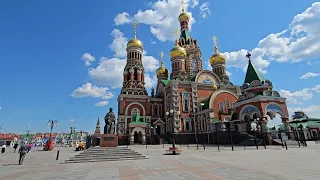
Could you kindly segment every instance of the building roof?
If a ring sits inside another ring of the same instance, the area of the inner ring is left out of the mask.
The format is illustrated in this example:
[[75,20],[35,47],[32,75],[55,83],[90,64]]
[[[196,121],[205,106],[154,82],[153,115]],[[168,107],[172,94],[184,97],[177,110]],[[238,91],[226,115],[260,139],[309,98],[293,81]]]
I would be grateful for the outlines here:
[[193,38],[192,37],[190,34],[189,30],[186,29],[182,30],[182,31],[180,35],[180,38],[184,38],[187,45],[188,43],[189,45],[188,40]]
[[162,80],[162,83],[166,86],[169,84],[170,80]]
[[252,60],[249,60],[249,64],[247,70],[245,79],[244,83],[251,83],[252,81],[257,80],[261,82],[265,80],[263,76],[261,74],[254,66],[251,61]]
[[[304,128],[320,128],[320,119],[318,118],[309,118],[306,116],[303,117],[294,119],[294,120],[289,122],[289,126],[296,128],[299,128],[301,126]],[[284,124],[280,124],[282,125],[279,125],[279,128],[283,130],[284,128],[285,130],[285,128]]]

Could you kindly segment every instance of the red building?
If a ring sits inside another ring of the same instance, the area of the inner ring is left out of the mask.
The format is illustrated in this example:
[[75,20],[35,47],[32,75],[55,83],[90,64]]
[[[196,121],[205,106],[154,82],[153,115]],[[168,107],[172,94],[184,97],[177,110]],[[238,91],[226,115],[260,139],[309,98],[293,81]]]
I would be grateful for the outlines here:
[[[118,97],[118,131],[120,142],[126,143],[130,140],[131,143],[144,143],[149,140],[153,134],[158,138],[163,138],[165,134],[174,133],[177,142],[186,143],[191,143],[195,142],[195,133],[200,132],[206,133],[221,129],[224,125],[224,122],[229,122],[233,119],[240,120],[241,123],[237,123],[237,127],[246,126],[247,121],[251,121],[255,118],[260,117],[263,121],[267,122],[266,115],[273,117],[275,113],[280,113],[284,121],[288,120],[288,114],[284,98],[281,98],[277,92],[272,90],[272,85],[270,81],[264,79],[249,61],[248,71],[243,86],[236,86],[231,83],[226,72],[226,59],[224,55],[218,51],[217,41],[214,37],[214,53],[210,58],[210,63],[213,70],[203,70],[203,63],[201,50],[197,40],[192,37],[189,31],[189,16],[183,9],[178,18],[180,25],[180,34],[169,54],[171,63],[172,72],[168,71],[164,64],[164,58],[163,53],[160,54],[161,60],[161,64],[156,72],[158,80],[156,90],[152,89],[151,96],[148,95],[145,86],[144,68],[142,62],[143,44],[136,36],[136,31],[134,31],[134,38],[127,43],[127,63],[124,69],[123,76],[123,86]],[[139,112],[141,124],[135,122],[134,126],[130,126],[131,119]]]

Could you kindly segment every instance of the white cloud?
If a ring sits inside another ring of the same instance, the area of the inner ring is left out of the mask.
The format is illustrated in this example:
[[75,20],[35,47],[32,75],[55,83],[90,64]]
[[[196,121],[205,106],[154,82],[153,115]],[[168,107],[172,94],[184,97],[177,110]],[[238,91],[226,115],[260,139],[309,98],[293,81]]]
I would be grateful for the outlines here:
[[311,91],[315,91],[316,93],[320,93],[320,84],[318,85],[316,85],[312,88],[305,88],[299,91],[293,92],[289,92],[291,91],[281,89],[279,92],[281,96],[287,98],[287,103],[290,104],[303,104],[303,101],[311,99],[313,96],[313,92]]
[[154,72],[159,66],[159,61],[152,56],[148,56],[144,55],[142,60],[144,68],[146,72]]
[[[170,40],[171,41],[174,39],[173,32],[180,28],[179,27],[178,17],[181,12],[181,6],[179,1],[175,0],[159,0],[154,3],[150,3],[150,8],[144,11],[140,10],[133,16],[133,20],[139,23],[149,25],[151,33],[161,41],[166,41]],[[189,5],[192,9],[193,8],[199,5],[199,0],[185,0],[185,9],[188,9]],[[196,21],[192,16],[192,12],[188,12],[190,16],[189,27],[191,31],[192,24]],[[115,17],[122,17],[124,13],[118,15]],[[129,21],[120,21],[129,23]],[[127,16],[126,19],[131,19]],[[118,24],[124,24],[123,22]]]
[[123,36],[123,33],[118,29],[114,29],[111,34],[114,39],[110,46],[109,46],[114,53],[115,53],[115,57],[121,58],[126,57],[127,53],[126,51],[126,47],[128,42],[127,38]]
[[113,94],[107,90],[110,90],[106,87],[100,87],[94,86],[90,83],[85,83],[87,84],[84,84],[80,87],[79,87],[72,92],[71,96],[75,98],[79,98],[90,97],[98,98],[102,97],[103,98],[108,97],[109,99],[113,97]]
[[[257,47],[252,50],[252,58],[255,64],[262,72],[266,72],[265,68],[269,67],[270,61],[285,62],[289,61],[293,62],[297,62],[308,59],[310,60],[320,58],[320,2],[315,2],[317,3],[313,3],[311,7],[307,9],[302,13],[295,16],[287,29],[279,33],[271,34],[259,41]],[[244,66],[247,63],[244,61],[245,57],[244,51],[245,52],[248,50],[239,50],[241,51],[229,52],[225,53],[228,59],[227,63],[229,66],[240,67]],[[239,59],[235,59],[236,56]]]
[[108,101],[103,101],[96,103],[95,106],[98,107],[102,107],[107,105],[108,103]]
[[305,112],[308,115],[306,116],[312,117],[316,117],[314,118],[320,117],[320,105],[311,105],[311,106],[304,108],[300,107],[294,108],[288,108],[289,114],[293,114],[296,111],[301,111],[301,110]]
[[131,23],[132,22],[130,18],[130,16],[127,12],[123,12],[123,13],[117,15],[114,19],[115,25],[120,25],[128,23]]
[[151,87],[156,87],[157,77],[155,75],[151,76],[150,74],[146,73],[145,76],[145,88],[148,89],[153,88]]
[[91,64],[91,62],[95,61],[95,57],[93,56],[89,53],[84,53],[82,56],[81,60],[85,61],[85,65],[88,66],[92,65]]
[[318,85],[317,85],[310,90],[312,90],[318,93],[320,93],[320,84]]
[[206,2],[204,3],[199,6],[200,12],[200,14],[202,18],[206,18],[207,16],[211,14],[211,12],[209,8],[209,2]]
[[232,74],[231,72],[227,71],[226,70],[226,74],[229,76],[233,75]]
[[315,77],[320,76],[320,73],[315,73],[309,72],[305,74],[300,77],[300,79],[307,79]]
[[100,85],[104,85],[110,87],[114,89],[116,88],[120,88],[122,85],[123,77],[123,73],[126,62],[127,61],[123,59],[113,58],[109,59],[103,56],[100,60],[99,65],[95,68],[90,69],[88,73],[91,80],[92,80],[94,84]]
[[289,92],[291,91],[281,89],[279,92],[281,96],[287,98],[287,103],[290,104],[300,104],[304,103],[300,100],[308,100],[312,98],[313,96],[313,95],[308,88],[305,88],[299,91],[293,92]]
[[76,121],[73,119],[68,120],[71,122],[72,122]]

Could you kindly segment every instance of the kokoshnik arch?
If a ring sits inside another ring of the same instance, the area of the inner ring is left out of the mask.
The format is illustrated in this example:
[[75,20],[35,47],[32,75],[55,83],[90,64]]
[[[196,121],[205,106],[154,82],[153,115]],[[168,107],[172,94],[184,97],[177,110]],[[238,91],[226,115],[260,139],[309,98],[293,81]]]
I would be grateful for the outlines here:
[[[288,122],[288,113],[285,98],[280,97],[279,93],[273,90],[272,82],[264,78],[255,68],[250,59],[250,54],[247,55],[249,63],[244,83],[242,86],[232,85],[226,72],[226,59],[224,55],[218,51],[217,38],[213,37],[214,45],[214,53],[210,58],[210,63],[213,71],[203,70],[202,54],[197,40],[192,37],[189,31],[189,23],[190,17],[182,7],[182,12],[178,18],[180,25],[180,32],[176,33],[177,35],[174,46],[169,53],[170,57],[172,72],[168,71],[164,64],[164,54],[160,53],[161,64],[156,73],[158,79],[156,89],[152,88],[150,97],[145,88],[145,73],[142,61],[143,47],[143,43],[137,38],[136,31],[137,24],[134,23],[134,38],[127,43],[127,62],[123,74],[123,83],[121,91],[118,97],[118,131],[120,143],[127,143],[127,141],[144,143],[150,139],[152,133],[156,133],[157,138],[163,138],[164,134],[169,133],[175,133],[176,142],[193,143],[196,132],[209,132],[216,131],[222,128],[225,122],[237,121],[236,125],[239,131],[245,131],[247,126],[253,119],[260,118],[265,128],[268,121],[268,115],[272,120],[278,112],[284,123]],[[140,119],[132,120],[138,113]],[[171,111],[170,117],[165,114]],[[134,126],[129,124],[134,121]],[[139,137],[135,136],[139,133]]]

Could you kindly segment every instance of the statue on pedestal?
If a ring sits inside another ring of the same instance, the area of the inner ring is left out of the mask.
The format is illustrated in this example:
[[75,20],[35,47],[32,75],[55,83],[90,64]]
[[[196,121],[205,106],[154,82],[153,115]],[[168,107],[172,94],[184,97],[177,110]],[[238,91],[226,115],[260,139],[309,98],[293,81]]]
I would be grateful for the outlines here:
[[116,120],[116,118],[112,108],[110,108],[108,113],[106,115],[104,119],[105,119],[104,135],[105,134],[115,134]]

